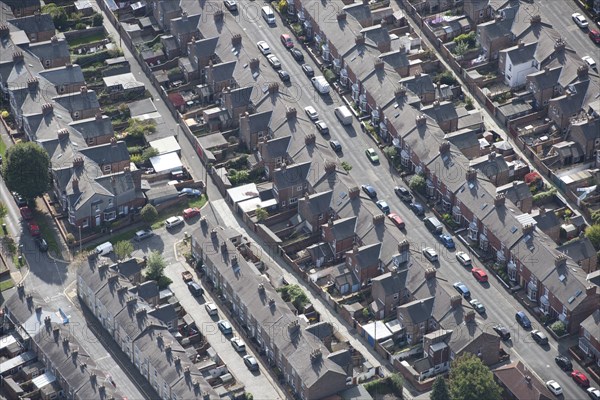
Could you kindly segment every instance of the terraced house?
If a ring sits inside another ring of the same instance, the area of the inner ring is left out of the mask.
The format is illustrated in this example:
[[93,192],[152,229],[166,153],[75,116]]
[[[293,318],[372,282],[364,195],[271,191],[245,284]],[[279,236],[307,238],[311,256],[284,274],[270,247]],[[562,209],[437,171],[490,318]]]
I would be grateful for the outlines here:
[[0,88],[4,95],[9,99],[10,107],[18,128],[28,140],[38,143],[49,153],[54,186],[53,191],[70,224],[84,228],[98,226],[128,213],[145,202],[141,187],[140,172],[131,164],[125,143],[114,141],[114,132],[109,118],[102,115],[96,92],[87,89],[81,67],[69,63],[69,48],[65,41],[55,37],[51,17],[46,14],[16,18],[8,11],[0,16]]

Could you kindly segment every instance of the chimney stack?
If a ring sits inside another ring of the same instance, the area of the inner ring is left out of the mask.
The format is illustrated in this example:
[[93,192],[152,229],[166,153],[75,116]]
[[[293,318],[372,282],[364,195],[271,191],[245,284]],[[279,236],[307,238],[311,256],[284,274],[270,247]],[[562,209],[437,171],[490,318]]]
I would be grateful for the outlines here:
[[117,145],[117,139],[114,137],[113,136],[110,140],[111,147],[116,147]]
[[475,311],[473,310],[467,310],[464,315],[464,319],[465,323],[468,323],[474,321],[475,317]]
[[497,208],[505,205],[505,198],[506,198],[504,194],[500,193],[501,194],[496,194],[496,196],[494,200],[494,206]]
[[493,150],[492,152],[490,152],[488,156],[488,160],[494,160],[496,158],[496,154]]
[[309,133],[305,135],[305,144],[308,145],[314,145],[316,141],[316,135],[313,133]]
[[385,221],[385,215],[383,214],[377,214],[373,216],[373,223],[374,225],[378,225],[384,223]]
[[347,16],[345,11],[338,12],[336,17],[338,21],[346,21],[346,18]]
[[0,26],[0,37],[4,38],[10,35],[10,30],[8,26],[4,24]]
[[28,88],[31,89],[37,88],[39,84],[39,82],[37,78],[31,78],[27,80]]
[[24,59],[24,55],[21,51],[17,51],[13,53],[13,62],[18,63],[18,62],[22,62]]
[[258,58],[252,58],[249,63],[250,65],[251,70],[254,70],[258,68],[260,62]]
[[447,141],[443,141],[439,146],[439,150],[440,154],[444,154],[448,152],[449,152],[451,146],[449,142]]
[[232,46],[239,46],[242,42],[242,38],[241,34],[234,34],[231,39]]
[[277,94],[279,91],[279,85],[277,82],[273,82],[268,85],[268,90],[270,94]]
[[[335,162],[329,160],[325,162],[325,171],[330,174],[336,171],[336,166]],[[314,137],[314,134],[313,135]]]
[[451,296],[451,307],[454,308],[455,308],[461,305],[462,303],[462,296],[458,294]]
[[524,44],[522,40],[519,40],[518,43],[518,48],[523,48],[524,46]]
[[78,183],[79,183],[77,178],[73,178],[72,183],[72,187],[74,192],[79,192],[79,187]]
[[61,140],[62,140],[69,137],[69,132],[67,129],[63,128],[58,131],[58,139]]
[[181,17],[183,21],[187,21],[188,17],[188,13],[185,11],[183,11],[181,15]]
[[422,114],[416,117],[416,125],[419,126],[425,126],[427,121],[426,115]]
[[95,115],[95,119],[98,120],[102,120],[103,116],[101,112],[97,112]]
[[533,16],[530,19],[530,24],[532,25],[536,24],[541,23],[542,17],[538,14]]
[[523,235],[532,233],[535,229],[535,225],[533,224],[526,224],[524,225],[523,225],[522,229]]
[[297,111],[296,108],[292,107],[286,107],[286,120],[291,120],[296,119],[297,115]]
[[374,59],[374,69],[377,70],[383,70],[384,68],[384,61],[380,58],[378,57]]
[[222,22],[224,18],[224,11],[220,9],[219,9],[215,11],[213,15],[213,18],[215,22]]
[[53,106],[51,103],[47,103],[43,105],[42,106],[42,113],[43,115],[47,115],[51,113],[53,110]]
[[349,195],[350,199],[354,199],[358,197],[359,197],[360,192],[360,188],[357,186],[355,186],[349,189]]
[[79,157],[73,159],[73,166],[74,168],[81,167],[83,166],[84,162],[83,158]]
[[51,40],[52,44],[54,45],[58,44],[58,38],[56,35],[52,37]]
[[401,254],[409,251],[410,249],[410,243],[406,239],[398,243],[398,252]]
[[588,77],[589,71],[589,69],[587,65],[580,65],[577,69],[577,76],[580,78],[584,78]]
[[566,254],[562,253],[559,253],[555,258],[555,267],[559,267],[566,263],[567,259],[568,258]]
[[80,88],[80,92],[83,94],[87,93],[88,89],[87,90],[87,86],[81,86]]
[[477,170],[473,169],[474,168],[469,168],[466,173],[466,180],[469,182],[476,180],[477,176]]
[[539,209],[539,214],[540,216],[544,216],[546,214],[546,210],[544,206],[540,206]]
[[363,35],[357,35],[355,38],[355,44],[358,45],[364,45],[365,41],[365,39]]
[[418,79],[419,78],[421,77],[421,71],[416,71],[414,74],[414,78]]
[[434,268],[427,268],[425,271],[425,279],[428,281],[436,278],[436,269]]

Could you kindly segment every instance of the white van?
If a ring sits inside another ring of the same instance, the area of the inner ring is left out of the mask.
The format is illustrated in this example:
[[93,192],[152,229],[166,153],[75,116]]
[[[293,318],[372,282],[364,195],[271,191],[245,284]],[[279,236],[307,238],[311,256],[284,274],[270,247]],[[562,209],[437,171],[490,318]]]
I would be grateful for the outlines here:
[[113,250],[113,246],[111,242],[106,242],[97,246],[95,250],[97,255],[101,256],[105,256],[112,252]]
[[352,124],[353,115],[347,106],[342,106],[335,108],[335,112],[334,110],[336,116],[342,124],[343,125],[347,125]]
[[274,25],[276,23],[273,9],[269,6],[263,6],[261,12],[262,16],[265,21],[270,25]]
[[325,77],[321,75],[322,76],[318,76],[311,78],[311,81],[316,90],[321,94],[328,94],[330,90],[330,86]]

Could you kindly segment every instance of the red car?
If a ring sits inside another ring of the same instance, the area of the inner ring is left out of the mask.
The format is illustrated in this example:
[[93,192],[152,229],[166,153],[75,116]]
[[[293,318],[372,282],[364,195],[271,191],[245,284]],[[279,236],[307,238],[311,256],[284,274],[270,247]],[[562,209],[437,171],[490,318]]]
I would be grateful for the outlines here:
[[19,208],[20,212],[21,215],[24,220],[29,220],[33,218],[33,215],[31,209],[27,206]]
[[590,385],[588,378],[580,371],[578,370],[574,370],[571,372],[571,376],[576,383],[581,386],[585,388],[589,387]]
[[471,271],[476,280],[483,283],[488,281],[488,277],[485,271],[480,268],[474,267]]
[[39,226],[34,222],[30,222],[28,225],[28,226],[30,233],[33,237],[37,237],[41,234]]
[[198,215],[200,215],[200,209],[198,208],[188,208],[183,211],[183,218],[186,219],[190,219]]
[[592,29],[591,28],[588,33],[589,38],[596,44],[600,44],[600,31]]
[[404,222],[398,214],[394,213],[391,213],[387,215],[392,221],[399,229],[403,229],[405,228],[405,224]]
[[283,45],[288,49],[293,48],[294,46],[294,44],[290,35],[288,34],[282,34],[280,37],[280,39]]

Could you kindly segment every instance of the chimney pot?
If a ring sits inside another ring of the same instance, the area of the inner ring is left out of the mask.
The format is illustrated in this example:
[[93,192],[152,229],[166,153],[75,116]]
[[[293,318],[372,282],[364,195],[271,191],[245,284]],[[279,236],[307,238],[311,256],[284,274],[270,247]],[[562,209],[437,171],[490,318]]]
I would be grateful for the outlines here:
[[457,295],[453,295],[451,298],[451,304],[452,308],[455,308],[461,305],[462,303],[462,296],[458,294]]
[[352,199],[354,199],[358,197],[360,193],[360,188],[357,186],[355,186],[349,189],[349,197]]

